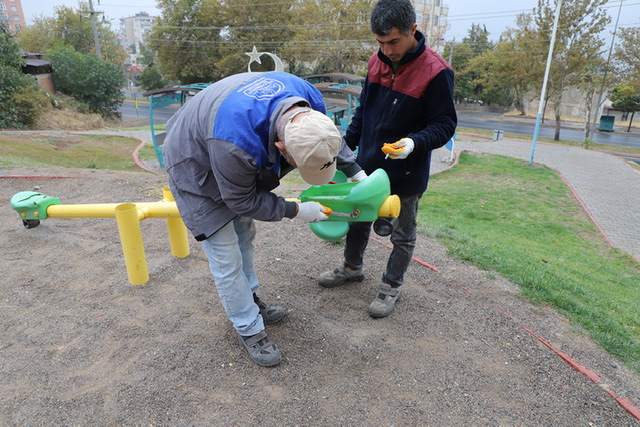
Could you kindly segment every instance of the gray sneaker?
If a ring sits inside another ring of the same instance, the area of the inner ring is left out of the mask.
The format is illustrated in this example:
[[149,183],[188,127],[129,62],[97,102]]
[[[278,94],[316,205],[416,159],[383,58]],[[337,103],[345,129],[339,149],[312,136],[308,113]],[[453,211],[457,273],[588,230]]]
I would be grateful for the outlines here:
[[277,365],[281,362],[281,352],[274,343],[270,341],[265,331],[262,331],[255,335],[246,337],[244,336],[238,335],[239,341],[245,348],[248,352],[251,359],[260,366],[269,367]]
[[400,299],[401,295],[400,287],[391,287],[390,285],[382,283],[379,288],[379,292],[375,300],[369,305],[368,312],[371,317],[378,318],[386,317],[393,312],[396,302]]
[[253,295],[254,301],[259,308],[261,316],[262,314],[264,324],[268,325],[276,323],[283,319],[286,314],[286,311],[283,307],[274,305],[268,305],[261,301],[259,297],[254,293]]
[[364,278],[363,269],[354,270],[344,266],[344,264],[334,270],[321,273],[317,279],[319,285],[326,288],[331,288],[340,286],[346,282],[361,282]]

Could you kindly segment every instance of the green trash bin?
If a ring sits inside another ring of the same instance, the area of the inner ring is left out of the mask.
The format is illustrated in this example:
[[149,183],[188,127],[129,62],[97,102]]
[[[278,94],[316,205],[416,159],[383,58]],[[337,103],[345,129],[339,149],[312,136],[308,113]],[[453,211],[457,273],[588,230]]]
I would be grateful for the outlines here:
[[613,129],[615,116],[604,115],[600,117],[600,124],[598,130],[602,131],[613,132]]

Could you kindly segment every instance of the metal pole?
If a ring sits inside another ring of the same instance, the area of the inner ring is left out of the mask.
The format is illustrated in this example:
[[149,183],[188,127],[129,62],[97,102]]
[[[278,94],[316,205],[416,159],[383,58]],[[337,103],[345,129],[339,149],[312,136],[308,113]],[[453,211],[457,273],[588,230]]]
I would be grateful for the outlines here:
[[536,121],[532,143],[529,165],[532,166],[534,158],[535,151],[544,105],[544,101],[547,88],[548,79],[555,41],[559,19],[562,4],[562,0],[558,0],[556,9],[554,22],[549,50],[541,93]]
[[604,72],[602,83],[599,94],[595,109],[594,116],[593,120],[590,127],[590,134],[592,137],[595,133],[595,125],[599,115],[600,107],[601,109],[602,97],[604,92],[605,82],[607,77],[608,69],[617,31],[619,19],[621,12],[622,4],[624,0],[621,0],[620,3],[616,20],[612,37],[612,39]]
[[94,39],[96,53],[99,58],[102,58],[101,53],[99,42],[98,34],[95,19],[95,14],[99,12],[94,12],[92,0],[89,0],[90,13],[90,17],[92,28]]

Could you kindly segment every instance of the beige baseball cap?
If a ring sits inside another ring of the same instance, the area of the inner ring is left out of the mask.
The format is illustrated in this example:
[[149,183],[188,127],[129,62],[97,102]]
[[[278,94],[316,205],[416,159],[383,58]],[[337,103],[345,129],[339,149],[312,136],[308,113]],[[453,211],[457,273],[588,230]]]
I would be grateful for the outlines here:
[[332,120],[324,114],[310,109],[302,109],[299,114],[294,114],[288,121],[285,127],[284,142],[287,152],[296,163],[301,177],[308,183],[312,185],[320,185],[328,183],[334,177],[336,170],[336,160],[342,144],[342,137]]

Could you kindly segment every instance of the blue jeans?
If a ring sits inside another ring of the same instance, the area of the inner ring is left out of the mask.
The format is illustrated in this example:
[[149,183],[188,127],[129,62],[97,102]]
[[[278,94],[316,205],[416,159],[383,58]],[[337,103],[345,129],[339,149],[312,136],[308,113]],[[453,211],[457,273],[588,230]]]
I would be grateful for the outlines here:
[[211,273],[214,279],[217,291],[221,302],[229,319],[238,333],[244,336],[254,335],[264,330],[264,323],[258,307],[253,300],[253,293],[257,293],[259,286],[259,281],[253,267],[254,249],[253,242],[256,232],[254,221],[250,218],[238,216],[207,239],[200,242],[208,259]]
[[[401,201],[401,209],[398,221],[398,227],[392,233],[390,237],[393,248],[388,260],[385,272],[382,277],[382,282],[395,287],[401,286],[404,281],[404,276],[413,256],[417,233],[417,226],[416,222],[419,203],[422,194],[399,196]],[[344,251],[345,264],[349,267],[356,269],[362,268],[364,255],[369,239],[372,222],[351,222],[346,238],[346,245]]]

